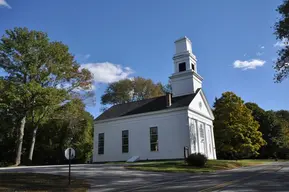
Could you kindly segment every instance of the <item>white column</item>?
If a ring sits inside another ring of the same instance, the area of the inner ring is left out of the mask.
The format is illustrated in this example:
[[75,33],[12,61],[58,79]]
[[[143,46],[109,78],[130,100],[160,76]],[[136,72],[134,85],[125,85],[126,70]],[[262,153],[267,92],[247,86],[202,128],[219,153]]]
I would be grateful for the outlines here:
[[197,120],[193,120],[195,121],[197,138],[197,142],[196,142],[198,147],[196,148],[198,148],[197,152],[200,152],[200,144],[199,131],[198,121]]
[[211,130],[211,126],[208,124],[206,124],[207,130],[207,136],[208,140],[207,141],[208,145],[207,149],[208,147],[208,157],[212,159],[214,158],[213,147],[212,139]]
[[217,159],[216,155],[216,151],[215,142],[214,135],[213,124],[211,127],[211,132],[212,142],[213,156],[214,159]]
[[206,151],[204,151],[206,156],[209,158],[208,151],[208,145],[207,141],[208,143],[207,134],[207,128],[205,127],[207,127],[205,123],[202,123],[204,128],[204,143],[205,147],[204,145],[205,150]]
[[192,139],[191,134],[192,130],[191,125],[191,120],[188,116],[188,125],[189,139],[189,147],[188,145],[189,149],[191,155],[192,153],[192,146],[191,148],[192,144]]

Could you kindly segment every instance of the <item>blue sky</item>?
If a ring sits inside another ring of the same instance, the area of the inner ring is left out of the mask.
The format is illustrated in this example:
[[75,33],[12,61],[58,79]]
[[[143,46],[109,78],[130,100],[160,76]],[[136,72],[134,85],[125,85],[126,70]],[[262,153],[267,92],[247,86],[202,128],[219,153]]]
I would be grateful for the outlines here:
[[240,1],[224,0],[218,1],[210,0],[122,0],[88,0],[84,1],[74,0],[52,0],[46,1],[14,0],[0,0],[0,35],[4,35],[4,30],[16,27],[26,27],[47,32],[51,39],[61,41],[70,47],[70,52],[75,55],[80,63],[91,68],[94,73],[96,82],[96,106],[88,106],[87,109],[95,116],[99,115],[100,97],[108,83],[127,77],[140,76],[164,83],[168,82],[168,78],[173,72],[174,41],[184,35],[191,39],[193,52],[197,57],[198,73],[204,78],[203,89],[212,106],[215,97],[220,97],[223,91],[233,91],[245,101],[255,102],[267,110],[289,109],[289,94],[288,90],[289,84],[288,80],[276,85],[273,80],[274,73],[273,66],[273,61],[277,56],[276,52],[280,47],[275,45],[276,41],[272,28],[278,16],[275,10],[282,0],[246,0]]

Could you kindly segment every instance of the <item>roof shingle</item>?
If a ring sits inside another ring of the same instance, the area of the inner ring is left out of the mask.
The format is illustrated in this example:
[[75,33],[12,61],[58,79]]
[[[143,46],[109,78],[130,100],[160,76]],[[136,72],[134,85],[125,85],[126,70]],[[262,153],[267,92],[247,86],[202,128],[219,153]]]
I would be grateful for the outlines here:
[[96,121],[110,119],[120,117],[138,114],[169,109],[183,107],[188,106],[200,89],[198,89],[194,94],[184,95],[186,96],[174,97],[172,99],[172,105],[168,107],[167,108],[166,101],[166,95],[162,96],[138,101],[120,104],[115,105],[111,107],[105,111],[94,120]]

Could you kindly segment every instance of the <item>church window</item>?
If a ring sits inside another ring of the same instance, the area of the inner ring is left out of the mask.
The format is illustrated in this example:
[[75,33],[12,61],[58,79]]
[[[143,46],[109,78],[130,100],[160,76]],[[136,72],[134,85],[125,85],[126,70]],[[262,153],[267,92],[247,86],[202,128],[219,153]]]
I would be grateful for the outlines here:
[[203,140],[204,138],[204,129],[202,124],[200,124],[200,136]]
[[128,130],[124,130],[123,132],[122,130],[122,153],[128,153],[129,149],[129,134]]
[[104,133],[100,133],[98,136],[98,154],[104,154]]
[[156,127],[151,127],[150,130],[150,147],[151,151],[158,151],[158,128]]
[[[191,125],[191,138],[193,142],[193,148],[195,152],[196,150],[196,133],[195,126],[195,122],[193,122]],[[192,120],[194,121],[196,120]]]
[[195,68],[194,64],[191,64],[192,70],[195,70]]
[[182,63],[180,63],[179,66],[179,72],[186,71],[186,63],[184,62]]

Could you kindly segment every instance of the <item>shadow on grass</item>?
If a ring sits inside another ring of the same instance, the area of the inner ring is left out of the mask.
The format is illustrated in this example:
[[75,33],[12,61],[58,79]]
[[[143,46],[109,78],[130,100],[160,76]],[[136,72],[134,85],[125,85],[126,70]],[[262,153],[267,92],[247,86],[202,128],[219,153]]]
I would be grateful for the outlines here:
[[86,181],[80,180],[76,180],[72,178],[71,181],[71,185],[68,185],[68,178],[64,176],[44,174],[32,173],[0,173],[0,191],[34,191],[38,190],[51,191],[63,191],[82,192],[87,191],[88,187],[90,186],[84,182]]

